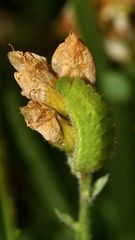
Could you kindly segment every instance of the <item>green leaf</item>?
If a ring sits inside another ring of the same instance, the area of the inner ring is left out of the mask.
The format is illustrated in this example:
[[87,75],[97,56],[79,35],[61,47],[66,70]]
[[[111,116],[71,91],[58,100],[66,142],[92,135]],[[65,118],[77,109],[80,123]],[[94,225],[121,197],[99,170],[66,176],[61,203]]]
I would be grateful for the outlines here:
[[92,201],[95,200],[95,199],[103,189],[107,183],[109,178],[109,174],[106,174],[106,175],[98,179],[94,184],[92,194]]
[[69,226],[74,230],[76,230],[77,226],[77,222],[76,222],[71,218],[72,217],[67,214],[62,213],[57,209],[55,209],[55,211],[56,215],[60,221],[64,223],[68,226]]

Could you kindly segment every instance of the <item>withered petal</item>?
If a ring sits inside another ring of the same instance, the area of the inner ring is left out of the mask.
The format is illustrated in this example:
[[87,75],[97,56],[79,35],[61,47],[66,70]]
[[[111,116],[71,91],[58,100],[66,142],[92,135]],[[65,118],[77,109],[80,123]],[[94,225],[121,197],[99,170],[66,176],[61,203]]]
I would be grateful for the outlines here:
[[67,38],[66,38],[64,43],[60,44],[54,53],[52,57],[52,63],[51,61],[52,68],[55,73],[57,73],[57,77],[67,76],[71,78],[80,78],[90,82],[90,83],[94,84],[96,79],[95,74],[95,67],[93,59],[91,54],[89,50],[88,49],[77,36],[76,34],[72,33],[71,32]]
[[48,141],[50,141],[54,143],[58,143],[62,141],[63,137],[59,123],[57,120],[57,115],[56,111],[47,106],[33,101],[29,101],[27,105],[27,106],[21,108],[21,112],[24,117],[28,127],[38,132]]
[[50,71],[48,68],[47,62],[46,58],[33,53],[27,52],[24,53],[20,51],[12,51],[8,53],[8,57],[10,61],[14,68],[24,76],[25,79],[26,77],[29,81],[33,82],[37,82],[40,83],[42,82],[44,83],[49,82],[51,86],[52,85],[54,86],[56,80],[54,76]]

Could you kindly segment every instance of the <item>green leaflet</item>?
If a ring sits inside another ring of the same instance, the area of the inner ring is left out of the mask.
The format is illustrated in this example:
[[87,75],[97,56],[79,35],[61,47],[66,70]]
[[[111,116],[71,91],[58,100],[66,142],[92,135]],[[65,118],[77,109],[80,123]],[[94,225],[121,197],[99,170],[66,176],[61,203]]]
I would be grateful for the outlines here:
[[103,163],[109,158],[112,151],[113,141],[113,136],[111,135],[113,128],[112,121],[109,116],[109,112],[107,107],[100,95],[97,94],[93,89],[91,85],[86,85],[86,83],[79,79],[75,79],[71,83],[71,80],[66,77],[63,77],[58,80],[57,85],[58,90],[63,96],[65,100],[65,106],[66,104],[68,114],[72,124],[75,131],[75,148],[73,154],[69,158],[69,163],[73,171],[74,172],[79,171],[77,172],[82,172],[86,173],[95,171],[102,167]]

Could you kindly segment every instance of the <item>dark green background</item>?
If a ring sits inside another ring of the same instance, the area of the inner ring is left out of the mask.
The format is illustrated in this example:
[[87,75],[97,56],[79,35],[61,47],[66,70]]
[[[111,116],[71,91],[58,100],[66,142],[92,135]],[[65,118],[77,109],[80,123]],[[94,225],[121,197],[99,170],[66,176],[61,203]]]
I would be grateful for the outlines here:
[[[33,52],[45,56],[50,60],[53,53],[58,44],[64,40],[64,33],[57,35],[55,29],[55,24],[58,16],[65,2],[61,0],[26,0],[22,1],[12,0],[7,1],[1,0],[0,3],[0,144],[1,161],[7,172],[6,177],[8,181],[16,209],[16,219],[18,227],[21,229],[21,239],[28,240],[44,239],[51,240],[72,240],[72,233],[62,224],[57,219],[53,210],[58,208],[65,212],[69,213],[75,218],[77,218],[78,206],[78,192],[76,179],[71,174],[66,162],[66,158],[64,154],[54,149],[38,134],[32,131],[26,127],[24,120],[19,111],[19,107],[25,105],[26,99],[21,96],[20,89],[14,79],[13,74],[14,71],[7,58],[7,54],[11,49],[8,45],[8,43],[12,44],[15,50],[28,51]],[[91,213],[93,233],[93,240],[135,240],[135,96],[135,66],[134,61],[124,66],[112,62],[106,56],[103,47],[102,39],[103,37],[96,24],[96,14],[92,6],[91,1],[83,0],[70,0],[71,3],[76,13],[78,24],[82,39],[91,50],[95,60],[97,71],[97,88],[109,104],[115,124],[115,130],[116,140],[115,153],[105,171],[110,172],[110,178],[108,183],[102,194],[96,200]],[[3,217],[0,213],[0,239],[7,240],[4,236]]]

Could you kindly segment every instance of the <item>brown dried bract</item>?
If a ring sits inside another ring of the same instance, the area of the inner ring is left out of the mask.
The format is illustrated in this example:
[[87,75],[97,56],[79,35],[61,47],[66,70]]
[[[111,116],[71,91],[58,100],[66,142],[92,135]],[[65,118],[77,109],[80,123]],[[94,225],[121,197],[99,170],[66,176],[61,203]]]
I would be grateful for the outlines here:
[[17,71],[14,75],[17,82],[22,89],[22,95],[24,95],[28,98],[30,98],[30,93],[35,91],[38,89],[42,89],[46,88],[47,83],[53,87],[54,87],[56,79],[55,78],[53,74],[49,71],[46,58],[43,57],[33,53],[28,52],[24,53],[19,51],[12,51],[8,53],[8,57],[11,63]]
[[95,67],[92,56],[90,52],[77,36],[76,34],[72,33],[71,32],[67,38],[66,38],[64,43],[60,44],[54,53],[52,59],[52,68],[57,75],[58,77],[67,76],[71,78],[77,78],[77,77],[85,80],[88,81],[93,84],[95,83]]
[[61,129],[57,120],[57,115],[56,111],[43,104],[41,105],[38,103],[33,101],[29,101],[27,105],[27,106],[21,108],[21,112],[23,115],[27,124],[31,129],[35,130],[41,134],[46,140],[55,143],[61,142],[62,140],[63,135],[62,134]]
[[47,65],[47,62],[45,58],[36,54],[30,53],[28,52],[24,53],[17,51],[11,51],[13,52],[9,52],[8,56],[11,63],[15,68],[18,72],[15,72],[14,75],[15,78],[20,87],[21,87],[22,91],[21,93],[29,99],[48,105],[54,108],[58,109],[55,103],[57,103],[57,99],[60,100],[60,104],[62,101],[62,96],[56,91],[55,84],[56,80],[54,76],[50,71]]
[[31,99],[40,103],[45,103],[47,104],[49,99],[47,98],[49,97],[48,94],[50,90],[56,91],[55,90],[49,83],[42,82],[35,80],[37,81],[32,81],[32,79],[25,77],[26,76],[19,72],[15,72],[14,75],[15,78],[18,83],[21,87],[22,88],[22,92],[21,92],[23,96],[25,96],[29,99]]
[[11,63],[15,69],[27,78],[29,78],[33,81],[46,82],[44,83],[49,82],[51,85],[54,81],[55,83],[55,78],[53,74],[50,71],[48,67],[46,58],[38,55],[34,53],[26,52],[24,53],[20,51],[12,51],[8,53],[8,57]]

